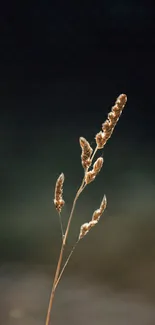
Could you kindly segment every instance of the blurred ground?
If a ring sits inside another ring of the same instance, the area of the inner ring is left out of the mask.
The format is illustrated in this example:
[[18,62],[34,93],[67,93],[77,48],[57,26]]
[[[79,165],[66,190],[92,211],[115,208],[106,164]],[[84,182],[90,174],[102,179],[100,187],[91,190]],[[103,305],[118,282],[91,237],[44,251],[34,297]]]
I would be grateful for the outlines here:
[[[100,283],[99,285],[93,281],[87,281],[77,276],[65,276],[58,289],[53,308],[51,323],[56,325],[61,324],[85,324],[124,325],[153,325],[155,322],[155,303],[148,301],[144,295],[134,294],[128,291],[120,292],[114,291]],[[18,265],[7,265],[1,266],[0,273],[0,325],[44,325],[45,317],[51,284],[51,277],[46,270],[41,267],[29,267]]]

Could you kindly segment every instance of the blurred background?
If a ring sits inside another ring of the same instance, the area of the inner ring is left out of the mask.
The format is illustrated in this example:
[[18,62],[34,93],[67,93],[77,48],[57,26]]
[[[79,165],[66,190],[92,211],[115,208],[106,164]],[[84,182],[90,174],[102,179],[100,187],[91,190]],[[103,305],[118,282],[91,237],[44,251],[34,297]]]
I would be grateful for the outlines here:
[[87,187],[79,200],[76,208],[66,251],[67,256],[78,235],[81,224],[90,220],[93,211],[99,207],[102,198],[105,193],[109,202],[106,211],[100,222],[79,244],[65,272],[56,296],[51,320],[51,324],[118,324],[155,325],[155,178],[154,123],[155,25],[155,14],[152,2],[134,1],[97,1],[93,3],[82,2],[66,3],[62,1],[53,2],[43,1],[37,2],[32,0],[25,2],[3,3],[1,10],[0,97],[0,180],[1,187],[0,208],[0,325],[44,325],[51,287],[61,242],[61,235],[58,216],[53,205],[53,198],[56,179],[62,171],[65,175],[64,198],[66,203],[62,215],[64,226],[66,225],[73,199],[83,176],[80,155],[79,137],[83,136],[95,147],[94,138],[119,94],[126,93],[128,97],[128,102],[112,136],[102,153],[105,161],[102,171],[95,181]]

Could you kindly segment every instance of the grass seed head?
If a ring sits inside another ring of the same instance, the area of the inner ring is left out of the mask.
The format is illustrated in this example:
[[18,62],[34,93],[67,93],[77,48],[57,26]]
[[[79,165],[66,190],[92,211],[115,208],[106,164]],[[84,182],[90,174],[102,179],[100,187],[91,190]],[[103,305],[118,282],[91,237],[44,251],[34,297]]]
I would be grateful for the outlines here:
[[82,137],[81,136],[79,140],[82,151],[81,156],[81,162],[84,169],[85,169],[89,167],[91,163],[91,159],[90,158],[93,151],[93,150],[90,145],[88,141],[84,138]]
[[107,120],[102,124],[102,131],[96,134],[95,138],[98,149],[102,149],[105,145],[108,140],[111,136],[114,129],[119,119],[123,109],[127,101],[127,97],[125,94],[121,94],[116,100],[115,104],[112,108],[110,114],[109,112]]
[[80,229],[79,240],[83,238],[90,230],[90,229],[96,225],[97,221],[91,221],[88,223],[84,223],[81,227]]
[[98,222],[101,216],[105,210],[107,205],[107,200],[105,194],[101,202],[100,207],[99,209],[95,210],[92,217],[92,221],[96,221]]
[[95,162],[93,166],[93,171],[94,169],[95,174],[99,173],[103,165],[103,161],[104,161],[102,157],[99,157]]
[[107,140],[106,136],[104,132],[100,131],[100,132],[96,134],[95,138],[98,149],[102,149],[104,146]]
[[102,167],[103,163],[103,158],[101,157],[99,157],[95,162],[93,166],[93,169],[91,171],[87,171],[85,175],[85,183],[88,184],[93,181],[94,181],[94,178],[95,180],[97,174],[99,173]]
[[105,194],[101,202],[100,208],[102,212],[103,213],[107,206],[107,199]]
[[85,183],[88,184],[95,180],[96,175],[93,170],[91,171],[86,172],[85,177]]
[[56,182],[55,190],[54,203],[55,206],[57,211],[60,213],[63,206],[64,206],[65,202],[63,199],[63,189],[64,179],[64,175],[65,174],[61,173]]

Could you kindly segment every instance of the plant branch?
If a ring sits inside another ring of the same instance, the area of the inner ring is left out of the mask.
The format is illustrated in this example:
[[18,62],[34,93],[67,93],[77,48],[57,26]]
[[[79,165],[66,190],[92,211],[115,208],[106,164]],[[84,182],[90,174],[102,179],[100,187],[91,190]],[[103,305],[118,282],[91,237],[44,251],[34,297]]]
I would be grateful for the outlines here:
[[61,271],[57,280],[55,284],[55,290],[56,288],[57,287],[60,280],[63,274],[66,267],[67,266],[70,259],[79,241],[78,239],[77,241],[73,247],[70,253],[67,258],[65,263]]
[[[72,207],[70,215],[68,221],[65,233],[63,237],[63,239],[60,252],[56,270],[54,279],[51,293],[49,303],[46,319],[46,321],[45,325],[49,325],[51,312],[53,304],[54,297],[55,295],[55,291],[57,286],[66,267],[75,248],[77,243],[76,243],[66,261],[61,271],[62,272],[60,272],[63,256],[63,254],[70,227],[70,226],[75,208],[77,200],[82,192],[86,186],[85,179],[86,172],[87,172],[89,168],[86,168],[85,172],[81,185],[78,190],[75,196]],[[91,158],[91,163],[98,149],[97,145],[96,147],[93,154]]]
[[54,279],[52,289],[50,298],[49,303],[46,319],[46,321],[45,325],[49,325],[51,312],[54,298],[55,294],[56,286],[55,286],[57,282],[59,275],[62,261],[64,249],[66,244],[66,242],[68,235],[71,222],[73,215],[77,200],[79,196],[83,190],[85,186],[85,181],[83,177],[83,179],[80,187],[78,190],[74,199],[71,211],[67,226],[63,239],[63,241],[62,243],[59,257],[56,270]]

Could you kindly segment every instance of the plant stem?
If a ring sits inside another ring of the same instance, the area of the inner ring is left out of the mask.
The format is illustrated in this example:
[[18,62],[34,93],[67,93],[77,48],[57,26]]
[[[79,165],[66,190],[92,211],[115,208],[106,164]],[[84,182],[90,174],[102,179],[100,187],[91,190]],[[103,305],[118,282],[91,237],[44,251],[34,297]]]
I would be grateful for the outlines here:
[[77,241],[73,247],[69,255],[68,254],[68,258],[67,258],[65,263],[62,269],[61,268],[61,273],[60,271],[59,276],[55,284],[55,290],[61,278],[68,263],[77,245],[79,241],[78,239]]
[[63,239],[62,244],[58,261],[57,266],[53,283],[51,294],[49,302],[49,304],[46,318],[46,322],[45,325],[49,325],[51,312],[53,304],[53,302],[55,294],[56,287],[55,285],[57,282],[59,275],[62,261],[64,249],[66,244],[66,242],[68,235],[70,226],[74,211],[77,200],[79,196],[83,190],[85,186],[84,183],[84,177],[81,185],[77,192],[75,197],[73,203],[70,215],[67,226]]
[[62,240],[63,242],[64,235],[63,226],[62,222],[61,213],[59,213],[59,220],[61,231]]
[[97,145],[91,157],[91,165],[92,163],[92,162],[97,151],[98,151],[98,147]]
[[[81,194],[85,187],[86,186],[85,181],[85,175],[89,168],[88,167],[85,171],[85,172],[81,185],[78,190],[75,196],[72,207],[70,215],[68,221],[65,233],[63,237],[62,243],[61,247],[58,261],[57,265],[54,279],[51,293],[49,302],[45,325],[49,325],[51,312],[53,304],[54,297],[55,295],[55,291],[63,273],[66,267],[73,252],[75,247],[74,246],[61,271],[61,274],[60,271],[62,262],[63,254],[70,227],[70,226],[75,208],[77,200],[80,194]],[[98,149],[97,145],[96,147],[93,154],[91,158],[91,163]]]

